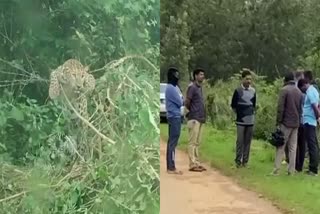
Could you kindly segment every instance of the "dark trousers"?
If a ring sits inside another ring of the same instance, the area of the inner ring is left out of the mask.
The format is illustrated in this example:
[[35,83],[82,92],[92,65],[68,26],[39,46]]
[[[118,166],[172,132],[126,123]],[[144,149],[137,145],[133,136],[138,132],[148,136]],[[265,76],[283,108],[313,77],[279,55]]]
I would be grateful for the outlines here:
[[169,136],[167,146],[167,155],[166,153],[167,161],[167,170],[174,170],[176,169],[175,164],[175,152],[176,146],[177,146],[181,131],[181,118],[179,117],[177,118],[168,118]]
[[306,150],[306,142],[304,136],[304,128],[302,124],[299,128],[298,133],[297,151],[296,156],[296,171],[301,172],[303,170],[303,166],[305,158]]
[[253,134],[253,126],[249,126],[237,125],[237,133],[236,150],[236,154],[235,163],[238,165],[243,165],[247,164],[249,160],[250,150],[251,143]]
[[318,173],[319,155],[319,147],[317,139],[316,131],[316,127],[308,124],[305,124],[304,127],[304,134],[305,140],[307,144],[309,155],[309,171],[313,172],[314,173]]

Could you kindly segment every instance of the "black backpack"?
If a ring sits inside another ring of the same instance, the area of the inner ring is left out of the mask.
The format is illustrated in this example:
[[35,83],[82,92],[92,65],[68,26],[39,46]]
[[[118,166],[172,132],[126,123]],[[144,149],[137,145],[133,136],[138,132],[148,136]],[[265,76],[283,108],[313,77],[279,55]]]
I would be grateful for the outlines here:
[[285,144],[285,140],[283,132],[279,129],[276,129],[276,131],[272,133],[270,139],[269,138],[269,143],[274,146],[277,147],[283,146]]

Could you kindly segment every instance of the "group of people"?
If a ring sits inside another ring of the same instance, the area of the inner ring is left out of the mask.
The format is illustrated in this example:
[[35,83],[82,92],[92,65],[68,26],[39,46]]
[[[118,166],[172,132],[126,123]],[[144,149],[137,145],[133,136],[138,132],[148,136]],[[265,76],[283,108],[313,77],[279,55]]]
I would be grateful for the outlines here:
[[[308,148],[309,160],[309,169],[307,173],[314,176],[318,175],[319,153],[319,148],[317,140],[316,127],[320,121],[319,92],[317,87],[313,79],[312,71],[298,71],[296,72],[290,72],[284,77],[284,87],[280,90],[277,111],[276,124],[277,128],[283,133],[284,139],[284,144],[276,148],[276,153],[274,167],[271,175],[279,175],[282,160],[285,155],[288,163],[288,175],[292,175],[303,170],[306,151]],[[171,174],[182,174],[182,172],[176,169],[175,162],[175,150],[178,143],[181,131],[181,107],[185,105],[189,140],[188,150],[189,160],[189,171],[198,172],[206,171],[206,168],[201,165],[199,158],[199,148],[201,140],[201,132],[206,119],[206,110],[202,90],[202,86],[205,76],[205,70],[196,68],[193,72],[193,82],[189,84],[185,99],[180,96],[181,92],[179,86],[179,72],[178,68],[170,67],[167,74],[168,80],[168,85],[165,94],[169,134],[167,148],[167,172]],[[256,105],[256,92],[252,85],[252,75],[250,70],[243,69],[242,74],[242,82],[234,91],[231,102],[231,107],[236,115],[237,135],[235,160],[235,166],[239,168],[248,166],[249,157],[255,119]]]
[[318,176],[319,154],[319,148],[317,138],[317,126],[320,120],[319,99],[319,90],[313,79],[313,75],[311,71],[306,71],[302,72],[288,73],[284,79],[284,85],[280,92],[277,111],[277,125],[283,134],[285,140],[284,145],[277,147],[276,151],[275,166],[272,175],[278,175],[280,169],[281,161],[285,153],[288,164],[288,175],[292,175],[296,172],[302,172],[307,148],[309,159],[309,166],[307,172],[307,174],[314,176]]

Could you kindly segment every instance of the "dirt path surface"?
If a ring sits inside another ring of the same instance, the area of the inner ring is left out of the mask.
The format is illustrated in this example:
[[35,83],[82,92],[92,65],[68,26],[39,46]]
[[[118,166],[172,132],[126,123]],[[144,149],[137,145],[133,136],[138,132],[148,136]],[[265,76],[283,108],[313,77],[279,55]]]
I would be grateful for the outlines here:
[[170,175],[166,173],[166,166],[165,153],[166,151],[165,144],[161,141],[161,175],[160,179],[161,187],[160,186],[161,195],[160,214],[280,214],[281,212],[274,207],[271,203],[259,198],[257,194],[246,190],[240,187],[229,178],[223,176],[213,169],[211,169],[207,166],[208,171],[200,173],[190,172],[188,170],[188,158],[185,153],[177,151],[176,158],[176,164],[179,169],[183,171],[184,175]]

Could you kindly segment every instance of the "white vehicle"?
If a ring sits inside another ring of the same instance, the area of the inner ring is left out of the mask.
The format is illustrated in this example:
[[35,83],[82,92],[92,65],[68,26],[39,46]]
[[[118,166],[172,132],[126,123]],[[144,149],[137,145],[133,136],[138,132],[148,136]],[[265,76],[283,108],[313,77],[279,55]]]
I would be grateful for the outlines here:
[[[166,110],[165,101],[166,103],[165,98],[165,93],[167,85],[167,83],[160,83],[160,118],[161,120],[165,120],[166,118],[167,111]],[[181,116],[183,120],[184,114],[184,106],[182,106],[181,109]],[[181,92],[180,91],[180,95],[183,99],[183,96]]]

